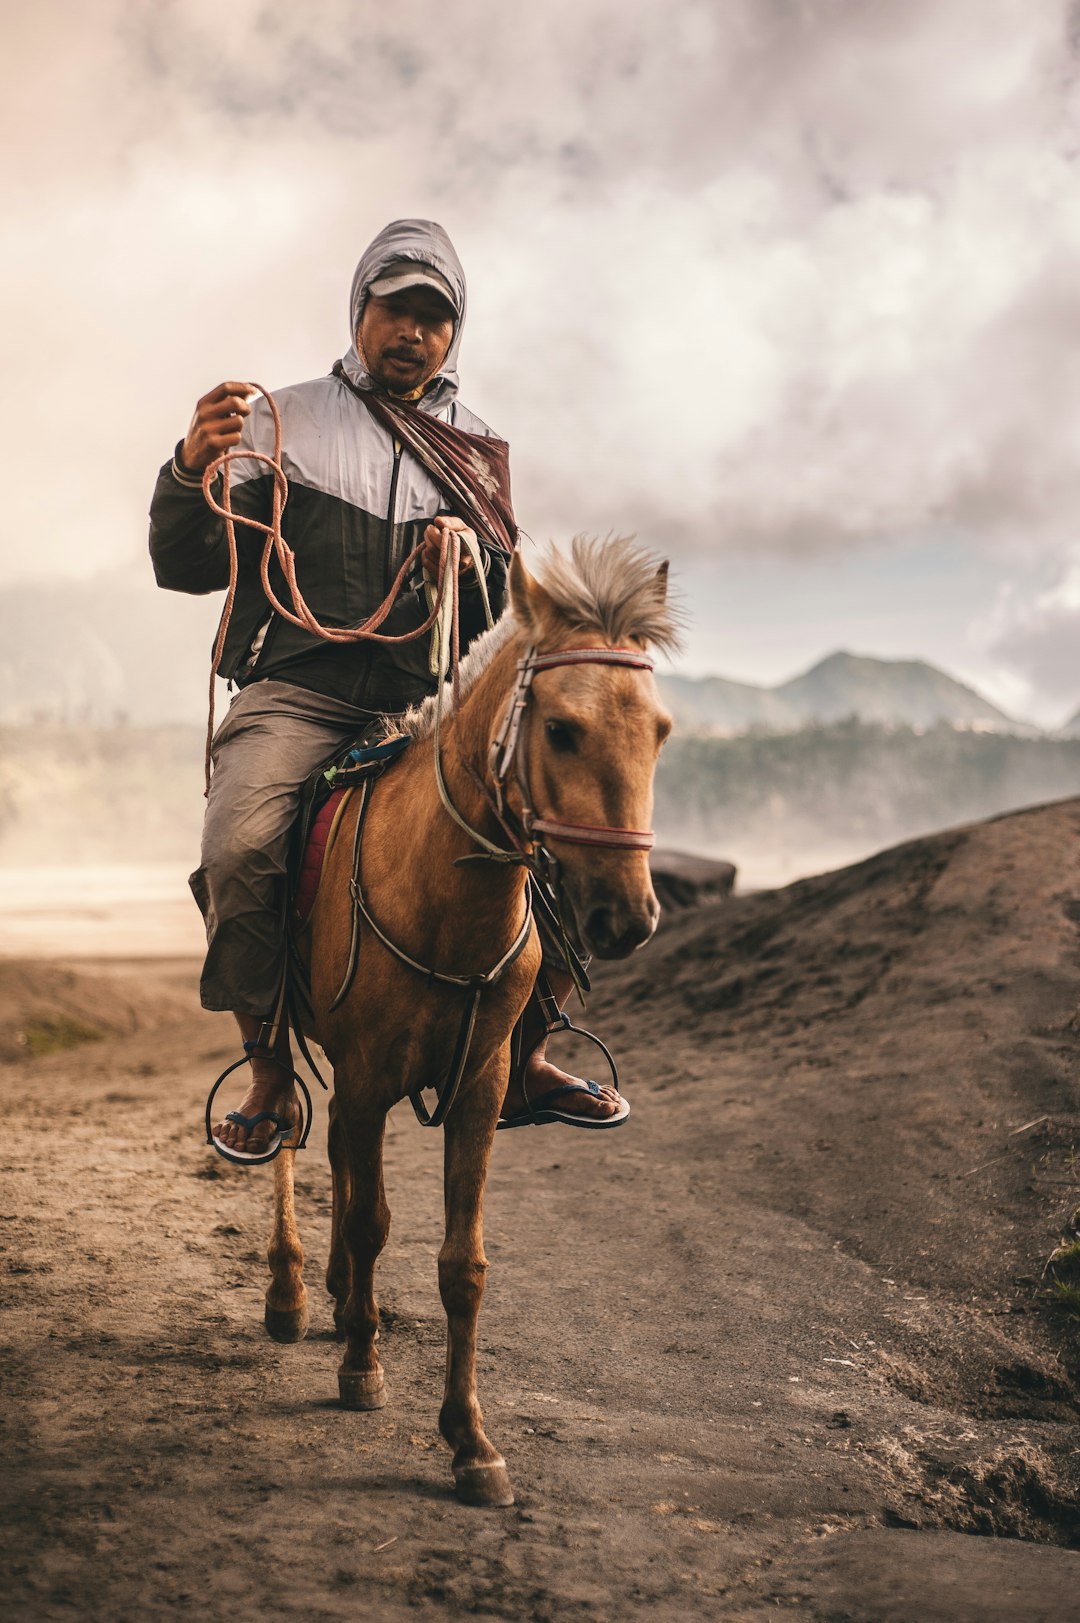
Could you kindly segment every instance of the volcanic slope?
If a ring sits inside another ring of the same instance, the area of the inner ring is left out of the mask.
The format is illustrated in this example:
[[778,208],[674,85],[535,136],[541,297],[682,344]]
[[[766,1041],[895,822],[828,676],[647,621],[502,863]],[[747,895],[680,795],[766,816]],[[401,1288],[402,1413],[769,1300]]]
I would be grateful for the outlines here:
[[468,1613],[542,1620],[718,1618],[755,1623],[786,1608],[821,1623],[1058,1623],[1075,1616],[1080,1572],[1076,1326],[1048,1296],[1044,1266],[1080,1205],[1076,1011],[1080,1000],[1080,803],[1071,800],[916,842],[791,888],[670,911],[647,953],[599,969],[589,1019],[617,1048],[634,1115],[616,1134],[549,1128],[497,1137],[485,1218],[491,1269],[480,1331],[481,1401],[519,1492],[515,1509],[481,1514],[452,1500],[448,1456],[436,1436],[445,1329],[434,1275],[441,1216],[440,1141],[397,1110],[386,1143],[392,1234],[378,1273],[390,1406],[368,1417],[338,1410],[329,1305],[318,1284],[326,1249],[330,1182],[321,1156],[308,1152],[297,1175],[314,1317],[308,1342],[279,1348],[260,1329],[269,1178],[225,1166],[198,1142],[206,1083],[236,1052],[226,1018],[176,1014],[195,965],[44,966],[11,976],[0,1015],[47,1025],[50,986],[73,1009],[79,977],[113,978],[134,1030],[6,1065],[3,1233],[5,1473],[0,1481],[1,1579],[13,1619],[215,1617],[332,1619],[349,1614],[442,1620]]

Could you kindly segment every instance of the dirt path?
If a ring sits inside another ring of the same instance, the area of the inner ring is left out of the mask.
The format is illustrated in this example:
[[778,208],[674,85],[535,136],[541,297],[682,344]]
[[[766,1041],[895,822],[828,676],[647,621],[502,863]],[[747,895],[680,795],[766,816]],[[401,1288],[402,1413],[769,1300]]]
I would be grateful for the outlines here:
[[[1038,1275],[1080,1201],[1077,1039],[1068,1023],[1080,1000],[1074,897],[1080,896],[1080,807],[1070,802],[916,845],[788,891],[714,904],[674,917],[646,957],[606,971],[592,1012],[623,1053],[635,1117],[611,1137],[553,1129],[499,1137],[487,1210],[491,1279],[481,1323],[481,1399],[519,1495],[512,1511],[483,1513],[457,1506],[436,1425],[445,1338],[435,1276],[441,1196],[439,1140],[396,1111],[387,1149],[392,1236],[380,1271],[389,1408],[370,1416],[338,1409],[329,1304],[322,1292],[330,1196],[320,1123],[298,1179],[314,1324],[304,1345],[279,1348],[260,1329],[270,1176],[227,1168],[198,1142],[206,1084],[235,1051],[227,1021],[192,1013],[194,964],[0,965],[0,1051],[7,1052],[0,1216],[4,1469],[0,1480],[4,1611],[12,1619],[302,1618],[763,1619],[781,1612],[861,1623],[1063,1623],[1080,1615],[1076,1341],[1069,1321],[1043,1304]],[[99,1026],[105,1037],[33,1059],[17,1055],[77,1036]]]

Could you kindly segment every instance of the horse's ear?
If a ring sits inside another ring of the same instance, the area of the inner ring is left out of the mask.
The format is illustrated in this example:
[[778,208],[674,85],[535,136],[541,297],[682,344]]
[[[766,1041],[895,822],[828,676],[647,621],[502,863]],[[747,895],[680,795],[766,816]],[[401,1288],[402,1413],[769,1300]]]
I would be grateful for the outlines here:
[[543,586],[530,575],[524,563],[521,553],[518,549],[512,556],[509,574],[510,598],[515,616],[528,634],[538,636],[543,629],[542,621],[553,612],[553,606],[549,595]]

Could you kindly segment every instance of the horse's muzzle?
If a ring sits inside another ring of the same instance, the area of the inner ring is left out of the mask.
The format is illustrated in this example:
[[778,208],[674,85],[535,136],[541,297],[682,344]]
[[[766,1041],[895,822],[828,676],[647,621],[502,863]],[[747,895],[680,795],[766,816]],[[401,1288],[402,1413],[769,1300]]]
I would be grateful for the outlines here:
[[609,902],[593,906],[587,913],[580,926],[584,946],[590,954],[602,959],[618,959],[626,957],[650,939],[656,928],[660,909],[653,895],[644,906],[632,908]]

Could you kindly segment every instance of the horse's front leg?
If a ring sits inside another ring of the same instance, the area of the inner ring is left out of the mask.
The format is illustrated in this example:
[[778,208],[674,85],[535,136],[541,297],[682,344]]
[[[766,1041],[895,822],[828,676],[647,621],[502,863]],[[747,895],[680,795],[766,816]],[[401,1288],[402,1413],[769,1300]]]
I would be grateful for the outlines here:
[[453,1468],[458,1495],[467,1503],[488,1506],[509,1506],[515,1501],[504,1460],[485,1435],[476,1386],[476,1346],[477,1324],[488,1265],[483,1246],[483,1198],[488,1165],[510,1058],[506,1048],[478,1077],[464,1079],[461,1093],[444,1124],[446,1232],[439,1258],[439,1289],[448,1318],[448,1352],[445,1394],[439,1420],[440,1432],[454,1451]]
[[337,1085],[340,1129],[348,1152],[348,1197],[341,1221],[342,1236],[348,1250],[350,1288],[340,1320],[347,1344],[338,1376],[340,1400],[346,1408],[365,1410],[380,1408],[387,1402],[383,1371],[376,1352],[379,1320],[374,1290],[374,1267],[388,1237],[390,1218],[383,1185],[383,1150],[386,1110],[350,1093],[345,1100],[340,1079]]
[[347,1143],[335,1096],[331,1096],[329,1107],[328,1152],[331,1167],[333,1196],[330,1249],[326,1275],[327,1292],[333,1297],[335,1330],[339,1340],[345,1339],[344,1312],[351,1287],[352,1265],[344,1229],[344,1221],[350,1195],[350,1180]]
[[297,1343],[305,1336],[309,1321],[306,1288],[303,1281],[304,1255],[297,1228],[294,1195],[295,1149],[283,1149],[274,1161],[274,1225],[268,1251],[271,1282],[266,1293],[264,1320],[266,1331],[276,1342]]

